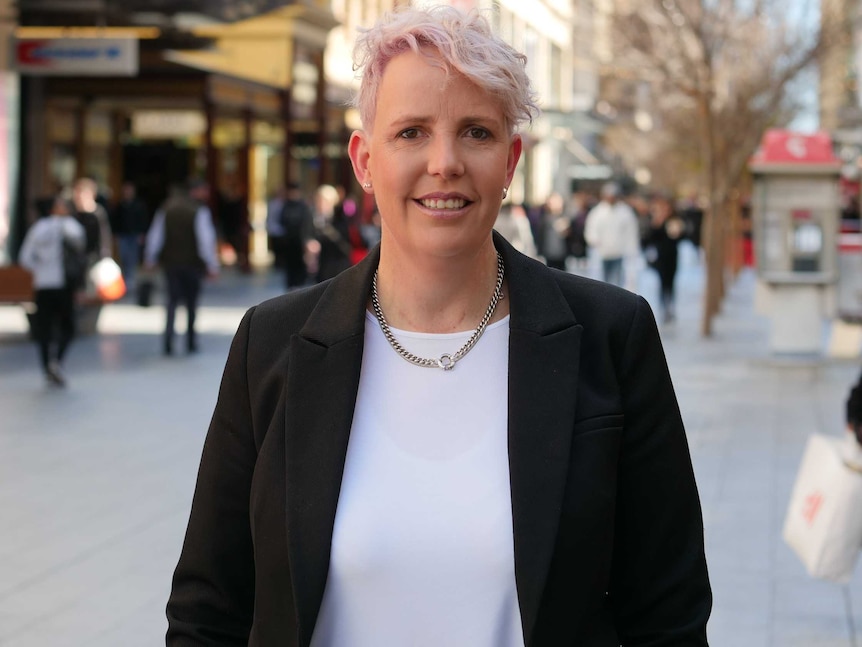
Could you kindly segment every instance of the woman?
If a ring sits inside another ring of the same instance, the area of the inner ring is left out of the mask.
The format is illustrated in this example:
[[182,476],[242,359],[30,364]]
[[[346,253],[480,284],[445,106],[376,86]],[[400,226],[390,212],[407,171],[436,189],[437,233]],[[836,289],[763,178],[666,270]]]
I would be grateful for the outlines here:
[[19,255],[19,263],[32,272],[36,299],[36,311],[33,322],[34,337],[38,345],[42,367],[48,384],[54,386],[65,386],[66,382],[62,369],[62,361],[75,333],[75,291],[79,286],[70,282],[76,280],[66,276],[64,266],[64,245],[69,248],[68,254],[81,254],[80,266],[83,270],[86,239],[85,228],[73,217],[74,207],[69,198],[59,194],[53,201],[49,215],[40,219],[27,231]]
[[317,244],[317,281],[321,282],[334,277],[351,265],[351,254],[353,250],[350,237],[349,224],[345,213],[340,203],[340,198],[337,189],[330,185],[322,185],[315,191],[314,202],[314,211],[315,233]]
[[675,321],[675,280],[678,263],[678,247],[684,232],[684,223],[675,215],[672,202],[668,197],[659,195],[653,198],[650,207],[650,224],[645,243],[645,253],[648,263],[658,273],[660,284],[660,302],[663,322],[668,323]]
[[519,254],[491,229],[522,150],[516,127],[536,110],[521,56],[492,34],[485,19],[449,8],[409,9],[389,16],[360,38],[357,58],[363,73],[358,102],[364,128],[350,137],[349,151],[356,177],[378,203],[382,222],[382,243],[361,262],[328,282],[263,303],[246,313],[233,343],[202,460],[189,526],[168,606],[169,645],[463,645],[487,647],[562,645],[704,645],[710,595],[703,551],[701,514],[682,424],[652,316],[643,300],[624,291],[552,270]]

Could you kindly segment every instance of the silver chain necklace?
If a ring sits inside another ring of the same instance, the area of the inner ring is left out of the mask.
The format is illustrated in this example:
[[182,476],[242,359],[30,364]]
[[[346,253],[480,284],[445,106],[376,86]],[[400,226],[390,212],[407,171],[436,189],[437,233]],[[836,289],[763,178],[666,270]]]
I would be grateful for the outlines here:
[[504,266],[502,258],[498,251],[497,256],[497,277],[495,289],[489,305],[481,321],[465,344],[453,354],[445,353],[437,359],[422,358],[406,350],[395,338],[385,318],[379,302],[377,283],[378,272],[376,270],[373,277],[371,298],[374,311],[383,333],[392,348],[405,360],[420,367],[439,368],[448,371],[472,349],[482,335],[499,302],[503,298],[502,289],[504,274]]

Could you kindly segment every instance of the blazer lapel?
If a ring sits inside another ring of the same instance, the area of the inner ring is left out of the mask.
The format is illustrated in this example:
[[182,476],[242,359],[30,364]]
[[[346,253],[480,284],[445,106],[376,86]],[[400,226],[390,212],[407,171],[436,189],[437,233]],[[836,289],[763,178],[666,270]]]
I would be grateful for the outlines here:
[[581,328],[555,282],[548,275],[548,269],[516,253],[508,244],[495,235],[495,242],[509,268],[510,318],[508,433],[510,477],[514,532],[515,574],[525,642],[529,645],[535,624],[554,549],[570,461],[571,436],[575,415]]
[[285,401],[286,503],[288,551],[299,632],[299,645],[309,646],[324,592],[329,565],[332,533],[359,382],[364,338],[365,310],[370,288],[371,276],[378,263],[379,252],[375,250],[359,264],[335,278],[326,289],[302,330],[291,339]]

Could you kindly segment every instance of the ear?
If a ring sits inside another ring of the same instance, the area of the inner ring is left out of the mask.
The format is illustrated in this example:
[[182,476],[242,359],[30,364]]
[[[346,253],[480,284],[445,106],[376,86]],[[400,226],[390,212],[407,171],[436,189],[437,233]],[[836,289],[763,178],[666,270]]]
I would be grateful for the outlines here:
[[520,134],[515,133],[513,136],[510,145],[507,158],[506,179],[506,186],[510,185],[518,162],[522,152],[523,143]]
[[[358,130],[354,130],[350,137],[348,147],[348,153],[353,169],[356,178],[360,185],[364,185],[371,182],[371,178],[369,168],[370,153],[369,148],[368,136],[364,131]],[[367,188],[363,190],[370,192]]]

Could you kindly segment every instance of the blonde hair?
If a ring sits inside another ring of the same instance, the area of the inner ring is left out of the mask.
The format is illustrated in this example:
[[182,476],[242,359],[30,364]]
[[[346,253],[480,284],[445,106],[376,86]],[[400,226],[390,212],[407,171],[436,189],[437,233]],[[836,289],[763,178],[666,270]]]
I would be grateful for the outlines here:
[[323,184],[317,188],[314,195],[315,203],[315,210],[324,215],[331,215],[335,206],[340,202],[340,197],[336,188],[327,184]]
[[526,72],[526,57],[493,33],[488,21],[476,11],[465,13],[450,6],[424,8],[406,7],[384,15],[373,28],[361,30],[354,49],[354,69],[361,72],[360,89],[353,103],[358,108],[364,128],[370,129],[375,115],[379,87],[388,62],[400,54],[410,51],[427,56],[434,64],[442,66],[448,73],[457,72],[498,100],[510,132],[514,132],[523,121],[531,121],[539,112],[535,95]]

